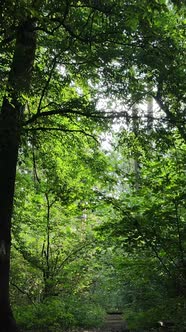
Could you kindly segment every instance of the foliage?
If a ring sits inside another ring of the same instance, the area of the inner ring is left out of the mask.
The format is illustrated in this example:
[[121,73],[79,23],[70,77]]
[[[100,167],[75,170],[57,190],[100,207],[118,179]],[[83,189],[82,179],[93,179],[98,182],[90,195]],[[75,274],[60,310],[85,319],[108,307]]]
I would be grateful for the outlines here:
[[58,299],[53,298],[49,300],[44,303],[39,303],[34,305],[20,306],[15,310],[16,316],[17,321],[22,328],[31,329],[55,328],[61,328],[66,329],[70,327],[75,325],[75,323],[73,315],[65,311],[64,304]]
[[[3,165],[0,170],[1,200],[9,206],[6,212],[8,222],[4,220],[4,203],[0,211],[0,226],[8,231],[5,238],[10,247],[10,233],[15,171],[19,146],[14,214],[12,225],[13,240],[11,281],[12,285],[12,300],[18,320],[26,327],[53,326],[66,328],[72,325],[91,326],[96,317],[102,318],[104,310],[116,306],[123,307],[130,322],[131,312],[136,318],[133,328],[149,328],[165,308],[165,318],[173,317],[178,328],[182,328],[184,323],[180,313],[183,308],[183,293],[185,289],[185,138],[185,87],[184,64],[185,42],[184,38],[185,8],[184,2],[160,0],[100,1],[28,1],[22,0],[11,2],[7,0],[1,5],[0,40],[0,99],[2,105],[0,115],[0,151]],[[109,129],[111,123],[122,117],[126,120],[121,129],[119,158],[116,153],[104,155],[98,146],[104,131]],[[155,114],[136,114],[133,107],[141,102],[145,102],[150,98],[155,98],[157,110]],[[99,224],[105,234],[95,236],[95,227]],[[174,317],[170,309],[167,304],[175,301]],[[110,303],[106,305],[101,298],[102,293]],[[21,306],[15,300],[19,291]],[[109,285],[116,278],[117,282],[113,286]],[[18,263],[23,265],[22,272],[18,267]],[[87,308],[87,315],[84,314],[84,304]],[[12,191],[5,195],[10,187]]]
[[[184,327],[184,304],[186,279],[185,278],[185,163],[185,143],[176,131],[166,135],[167,139],[162,138],[159,133],[151,132],[151,139],[143,130],[142,135],[125,132],[120,140],[120,153],[128,160],[130,173],[123,163],[119,162],[117,171],[119,196],[105,196],[105,201],[113,205],[113,211],[101,228],[110,240],[125,252],[125,256],[121,258],[119,270],[123,271],[123,277],[124,286],[123,291],[125,295],[124,312],[131,328],[149,328],[150,324],[154,324],[160,320],[173,320],[178,330],[182,331]],[[137,157],[139,174],[136,174],[136,169],[133,165]]]
[[[27,143],[26,154],[20,150],[20,159],[17,175],[17,180],[14,215],[13,220],[13,247],[12,254],[11,293],[12,302],[17,321],[21,326],[28,329],[35,328],[47,328],[54,329],[58,327],[65,329],[70,327],[93,326],[101,324],[104,316],[104,309],[100,307],[99,302],[91,303],[88,294],[92,281],[95,261],[94,228],[98,220],[95,213],[93,215],[91,203],[96,199],[94,186],[99,187],[108,181],[107,168],[108,162],[102,152],[98,151],[94,140],[79,140],[79,135],[75,134],[73,140],[78,141],[78,149],[75,141],[60,141],[56,135],[51,136],[46,140],[42,137],[37,141],[40,146],[39,150],[31,141]],[[23,266],[21,272],[19,266]]]
[[57,298],[49,298],[43,303],[38,303],[34,305],[18,306],[15,309],[16,320],[22,328],[27,329],[47,329],[64,330],[75,328],[95,327],[99,327],[103,320],[105,314],[102,308],[96,305],[89,303],[84,303],[79,300],[75,298],[66,299],[64,304],[64,300]]

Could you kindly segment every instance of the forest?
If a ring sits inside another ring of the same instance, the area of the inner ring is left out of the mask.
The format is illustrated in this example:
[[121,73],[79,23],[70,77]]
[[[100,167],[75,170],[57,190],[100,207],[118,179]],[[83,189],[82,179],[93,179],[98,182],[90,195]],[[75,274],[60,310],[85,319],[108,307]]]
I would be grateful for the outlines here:
[[[78,331],[121,332],[186,331],[186,98],[186,37],[186,5],[185,0],[0,0],[0,332],[62,332]],[[106,329],[104,324],[108,313],[121,314],[126,324],[124,329]]]

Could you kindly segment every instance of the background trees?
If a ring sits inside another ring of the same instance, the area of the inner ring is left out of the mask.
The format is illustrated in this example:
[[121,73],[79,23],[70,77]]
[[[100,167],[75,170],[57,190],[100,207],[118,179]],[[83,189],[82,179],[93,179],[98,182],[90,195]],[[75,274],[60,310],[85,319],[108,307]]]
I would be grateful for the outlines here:
[[[120,154],[117,171],[118,185],[117,195],[104,195],[106,201],[112,204],[113,211],[101,227],[103,231],[111,241],[115,239],[115,246],[123,250],[123,255],[120,259],[120,265],[119,269],[122,273],[125,315],[128,315],[129,326],[138,330],[146,328],[148,329],[159,320],[174,320],[175,330],[183,331],[185,324],[184,316],[185,296],[185,179],[185,143],[176,130],[170,131],[166,129],[163,136],[155,128],[146,133],[141,129],[138,134],[125,130],[120,137],[119,146]],[[136,169],[134,163],[137,159],[138,175]]]

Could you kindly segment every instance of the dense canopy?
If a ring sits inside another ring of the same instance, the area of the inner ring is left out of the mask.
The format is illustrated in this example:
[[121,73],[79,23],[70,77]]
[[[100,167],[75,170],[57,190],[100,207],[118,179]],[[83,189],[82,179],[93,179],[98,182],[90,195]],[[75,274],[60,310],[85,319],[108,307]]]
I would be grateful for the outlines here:
[[186,275],[185,240],[185,166],[186,162],[185,145],[186,138],[185,115],[185,1],[157,0],[101,1],[45,0],[5,0],[0,3],[0,96],[1,104],[0,121],[0,330],[4,332],[17,332],[19,328],[30,329],[63,330],[73,328],[101,326],[107,311],[122,311],[131,331],[148,331],[155,328],[160,320],[164,326],[168,322],[175,331],[183,331],[185,327],[184,315]]

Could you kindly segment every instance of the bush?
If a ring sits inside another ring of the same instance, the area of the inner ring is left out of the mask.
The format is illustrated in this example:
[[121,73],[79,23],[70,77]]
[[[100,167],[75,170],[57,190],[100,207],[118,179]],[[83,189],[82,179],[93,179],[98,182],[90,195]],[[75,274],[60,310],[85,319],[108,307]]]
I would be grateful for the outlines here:
[[34,305],[19,306],[15,307],[15,317],[20,327],[25,330],[44,329],[56,330],[59,328],[61,332],[61,330],[67,330],[71,328],[84,328],[99,327],[102,323],[105,315],[105,311],[98,305],[87,302],[82,299],[78,299],[73,297],[70,297],[63,302],[60,298],[49,298],[42,303]]
[[65,330],[72,326],[76,324],[74,317],[71,313],[65,311],[65,307],[61,300],[57,299],[49,299],[43,303],[40,303],[35,305],[19,306],[15,308],[15,317],[20,327],[27,330],[32,329],[51,329],[61,328]]

